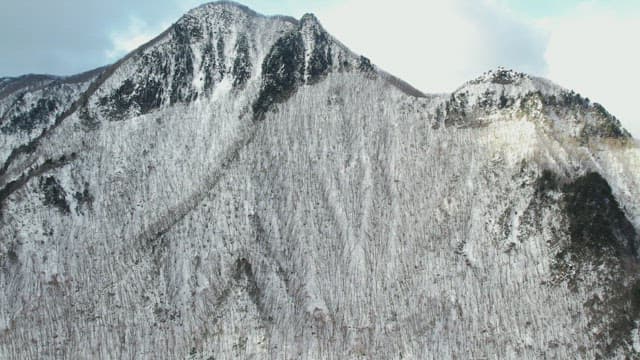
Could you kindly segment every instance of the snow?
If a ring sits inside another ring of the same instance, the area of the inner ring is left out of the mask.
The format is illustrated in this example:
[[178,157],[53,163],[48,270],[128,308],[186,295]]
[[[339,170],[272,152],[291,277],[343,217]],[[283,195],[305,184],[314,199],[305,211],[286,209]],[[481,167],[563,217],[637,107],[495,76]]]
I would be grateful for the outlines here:
[[[563,241],[565,221],[560,194],[550,194],[550,204],[535,214],[535,181],[546,168],[570,179],[594,168],[604,175],[637,227],[640,216],[640,154],[637,146],[598,140],[586,145],[575,141],[573,128],[545,118],[543,111],[523,114],[507,109],[482,115],[481,126],[443,126],[439,112],[451,96],[410,97],[380,77],[371,78],[355,71],[333,72],[317,84],[303,86],[259,123],[253,121],[248,110],[260,91],[260,65],[277,38],[298,25],[282,17],[263,17],[227,2],[204,5],[189,13],[209,34],[191,44],[195,59],[192,87],[200,96],[193,102],[163,105],[143,115],[134,110],[121,121],[109,121],[99,100],[130,79],[137,80],[140,57],[133,56],[122,62],[89,100],[89,110],[100,119],[99,129],[83,131],[79,114],[75,112],[47,134],[32,154],[17,157],[0,180],[2,186],[31,168],[75,151],[79,159],[45,173],[59,180],[72,210],[68,216],[45,204],[36,176],[2,203],[0,255],[15,249],[18,260],[0,273],[0,358],[110,358],[401,358],[553,358],[596,357],[593,326],[583,304],[594,295],[607,296],[606,287],[598,277],[611,269],[592,268],[592,286],[573,292],[564,282],[554,286],[553,261]],[[238,34],[248,34],[253,75],[243,90],[235,90],[228,75],[217,79],[212,94],[204,94],[199,63],[203,46],[224,37],[226,69],[231,66]],[[515,84],[492,84],[495,73],[469,83],[457,92],[469,92],[471,101],[489,90],[517,98],[535,90],[551,94],[562,90],[545,80],[510,73]],[[160,49],[170,58],[178,51],[169,34],[144,51]],[[88,187],[93,199],[92,207],[78,212],[76,195]],[[331,38],[332,54],[353,60],[355,55]],[[635,351],[639,343],[637,331],[632,336]]]
[[[478,78],[468,82],[454,92],[457,93],[468,93],[470,100],[469,106],[473,107],[478,99],[481,99],[485,94],[489,93],[494,95],[496,100],[502,95],[508,98],[517,99],[531,93],[539,92],[545,95],[558,95],[567,90],[545,79],[539,78],[516,72],[499,68],[500,69],[489,71]],[[495,82],[493,79],[497,76],[501,76],[505,78],[507,83]]]
[[[60,115],[71,106],[88,87],[95,78],[95,76],[83,82],[70,84],[56,81],[49,83],[41,88],[33,91],[19,90],[0,100],[0,127],[6,126],[12,118],[27,113],[36,106],[39,100],[45,100],[54,99],[58,101],[56,109],[54,111],[47,113],[42,123],[38,123],[34,128],[29,131],[19,130],[16,133],[8,134],[4,131],[0,131],[0,162],[4,163],[13,149],[21,145],[26,144],[40,134],[42,130],[51,126],[59,115]],[[22,98],[22,102],[17,100]]]

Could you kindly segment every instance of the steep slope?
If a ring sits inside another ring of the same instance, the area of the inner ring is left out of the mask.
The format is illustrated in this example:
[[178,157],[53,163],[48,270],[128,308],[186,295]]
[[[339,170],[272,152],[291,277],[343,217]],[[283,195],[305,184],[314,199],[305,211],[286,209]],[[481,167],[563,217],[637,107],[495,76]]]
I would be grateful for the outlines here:
[[446,105],[447,125],[466,126],[477,126],[484,122],[503,117],[505,112],[511,114],[519,111],[539,118],[555,129],[560,132],[585,141],[592,137],[619,138],[629,138],[630,134],[623,129],[619,121],[605,110],[600,104],[594,103],[574,92],[562,88],[547,80],[504,69],[490,71],[479,78],[469,82],[452,94]]
[[300,19],[264,17],[232,2],[217,2],[194,9],[161,35],[96,77],[70,109],[37,136],[11,146],[0,179],[0,357],[13,358],[355,358],[583,358],[636,356],[639,350],[640,286],[637,276],[640,216],[640,151],[616,120],[602,108],[545,80],[500,69],[466,84],[450,96],[425,96],[379,69],[332,38],[311,14]]
[[80,97],[87,89],[90,84],[105,69],[101,68],[70,77],[58,77],[46,75],[28,75],[16,78],[6,78],[0,81],[0,161],[5,162],[13,149],[27,144],[54,124],[57,118],[64,114]]

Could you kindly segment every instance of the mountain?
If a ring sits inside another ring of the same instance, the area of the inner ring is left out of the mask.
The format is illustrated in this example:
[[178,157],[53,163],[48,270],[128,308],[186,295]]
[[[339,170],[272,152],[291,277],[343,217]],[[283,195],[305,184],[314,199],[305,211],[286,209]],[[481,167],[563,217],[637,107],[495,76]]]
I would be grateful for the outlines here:
[[503,69],[491,71],[447,95],[427,95],[385,72],[332,37],[311,14],[302,18],[266,17],[232,2],[217,2],[194,8],[159,36],[113,65],[71,78],[32,75],[0,81],[0,358],[306,359],[495,358],[631,358],[640,356],[640,282],[638,271],[640,211],[640,150],[632,138],[602,106],[543,79]]

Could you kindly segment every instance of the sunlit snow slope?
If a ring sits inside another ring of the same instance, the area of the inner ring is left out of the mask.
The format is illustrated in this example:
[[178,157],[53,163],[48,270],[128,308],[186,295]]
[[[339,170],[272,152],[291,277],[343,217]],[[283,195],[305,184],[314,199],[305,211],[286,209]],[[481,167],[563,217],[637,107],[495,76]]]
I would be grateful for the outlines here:
[[0,358],[227,359],[619,358],[640,356],[640,280],[638,273],[640,214],[640,150],[618,121],[601,106],[548,81],[502,69],[490,72],[447,95],[425,95],[382,71],[329,35],[311,14],[302,18],[266,17],[231,2],[217,2],[192,9],[163,34],[113,65],[70,80],[45,76],[0,80]]

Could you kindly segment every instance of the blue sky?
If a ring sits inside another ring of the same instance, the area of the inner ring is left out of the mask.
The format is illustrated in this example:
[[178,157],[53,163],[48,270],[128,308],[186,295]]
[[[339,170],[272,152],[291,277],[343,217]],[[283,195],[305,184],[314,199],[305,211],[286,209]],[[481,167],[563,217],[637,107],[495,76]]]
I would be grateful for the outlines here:
[[[640,50],[636,39],[640,31],[640,1],[634,0],[308,0],[241,0],[244,4],[263,14],[283,14],[298,17],[307,12],[315,13],[328,31],[354,50],[371,58],[373,62],[426,92],[447,92],[489,69],[502,66],[545,77],[600,102],[623,121],[636,137],[640,137],[640,115],[635,105],[636,88],[640,81]],[[0,58],[0,76],[12,76],[27,73],[73,74],[111,63],[162,31],[189,9],[199,5],[202,1],[188,0],[68,0],[62,1],[40,0],[4,0],[0,17],[0,44],[3,54]]]
[[[199,5],[202,1],[186,0],[67,0],[62,1],[42,0],[3,0],[0,15],[0,44],[3,54],[0,58],[0,76],[13,76],[26,73],[47,73],[63,75],[73,74],[113,62],[116,58],[125,54],[127,49],[119,49],[116,43],[122,37],[149,36],[153,33],[159,33],[191,8]],[[291,14],[297,16],[304,11],[307,3],[313,3],[313,9],[328,6],[332,0],[309,1],[281,0],[273,1],[250,0],[241,2],[259,12]]]

